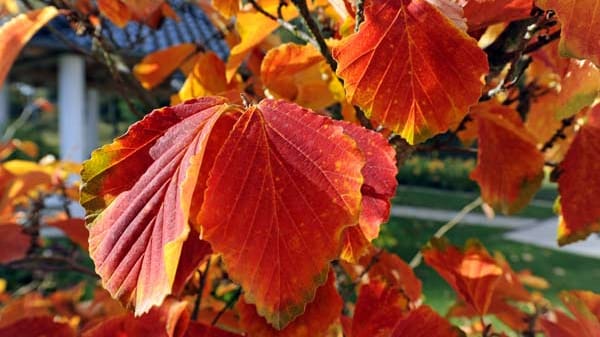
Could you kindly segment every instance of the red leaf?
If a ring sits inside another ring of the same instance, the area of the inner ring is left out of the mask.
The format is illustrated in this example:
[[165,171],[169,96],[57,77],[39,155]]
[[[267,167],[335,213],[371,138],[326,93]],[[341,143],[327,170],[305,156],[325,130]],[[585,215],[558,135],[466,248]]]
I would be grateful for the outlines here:
[[[561,220],[559,225],[558,242],[562,245],[587,238],[591,232],[600,232],[600,205],[597,197],[600,192],[600,184],[597,179],[600,168],[600,126],[594,123],[596,117],[590,117],[591,122],[585,125],[578,131],[563,161],[559,167],[560,174],[558,180],[560,199]],[[600,106],[595,106],[589,114],[593,116],[600,113]]]
[[596,28],[600,23],[600,8],[596,0],[537,0],[536,3],[542,8],[555,10],[558,15],[558,19],[561,23],[562,27],[560,45],[559,44],[560,51],[563,56],[588,59],[600,66],[600,34]]
[[441,337],[458,337],[463,335],[460,331],[452,326],[447,320],[440,316],[428,306],[422,306],[412,311],[398,322],[394,328],[391,337],[428,337],[432,336]]
[[343,127],[345,133],[353,138],[365,156],[367,162],[361,171],[364,178],[364,182],[361,188],[362,196],[360,217],[358,225],[348,228],[344,233],[344,245],[340,256],[350,262],[355,262],[366,253],[370,242],[378,236],[380,225],[388,220],[391,206],[390,200],[395,194],[397,186],[396,174],[397,170],[394,150],[380,133],[373,132],[357,125],[345,122],[336,122],[336,124]]
[[361,26],[359,32],[345,39],[332,51],[339,64],[337,72],[344,80],[348,99],[354,104],[361,106],[372,120],[398,133],[412,145],[456,126],[466,114],[470,105],[477,103],[482,89],[482,77],[488,70],[486,55],[471,38],[457,28],[436,9],[424,0],[372,0],[365,2],[365,21]]
[[600,336],[600,325],[599,308],[600,296],[591,292],[585,291],[572,291],[568,292],[561,292],[560,297],[564,304],[574,316],[573,318],[559,311],[553,313],[552,317],[542,317],[540,321],[542,328],[548,337],[595,337]]
[[7,263],[24,258],[26,255],[30,247],[32,238],[23,232],[23,227],[17,224],[8,223],[10,224],[0,224],[0,248],[0,263]]
[[78,218],[70,218],[63,215],[46,221],[46,225],[57,228],[63,231],[68,237],[71,240],[77,244],[85,250],[88,250],[88,240],[89,232],[85,225],[85,220]]
[[201,224],[206,240],[210,242],[215,251],[222,254],[230,276],[244,287],[246,302],[256,304],[258,313],[279,330],[304,311],[304,307],[314,296],[316,290],[326,279],[329,261],[338,256],[342,232],[345,227],[358,222],[361,198],[360,191],[363,181],[361,170],[365,162],[354,141],[329,119],[317,115],[294,104],[281,101],[264,100],[260,104],[250,107],[235,125],[215,161],[197,223]]
[[60,13],[54,6],[49,6],[18,15],[11,19],[0,27],[0,87],[1,87],[13,63],[21,50],[36,32],[45,25],[52,19]]
[[470,31],[475,31],[496,23],[505,22],[521,19],[529,18],[533,4],[533,0],[467,0],[466,4],[464,7],[464,12]]
[[380,280],[391,286],[398,288],[406,295],[411,302],[416,302],[420,300],[422,292],[422,283],[417,277],[411,267],[397,255],[385,251],[381,251],[370,256],[366,256],[361,259],[361,264],[368,266],[370,264],[368,275],[370,280]]
[[192,229],[189,234],[187,240],[184,242],[181,253],[182,258],[179,262],[172,289],[173,289],[173,293],[179,293],[183,290],[186,283],[196,270],[205,258],[209,257],[212,252],[211,246],[208,242],[201,240],[198,232]]
[[116,336],[121,337],[183,337],[190,319],[186,302],[178,302],[174,300],[167,300],[162,306],[153,308],[147,313],[139,317],[134,317],[133,313],[127,313],[119,316],[106,319],[86,330],[82,333],[82,337],[112,337]]
[[94,152],[91,159],[84,163],[83,172],[82,203],[87,210],[90,234],[90,254],[96,265],[96,271],[102,277],[103,285],[113,296],[135,305],[138,315],[161,303],[172,290],[183,244],[189,233],[188,221],[192,207],[192,197],[197,184],[201,186],[206,178],[204,165],[211,166],[211,161],[205,158],[205,148],[210,141],[218,141],[229,129],[234,119],[227,113],[236,111],[233,106],[223,105],[224,99],[207,98],[155,111],[141,121],[132,126],[127,134],[114,142]]
[[184,337],[241,337],[241,335],[223,330],[216,327],[195,322],[191,321],[189,325]]
[[15,336],[24,337],[75,337],[75,332],[68,324],[55,322],[53,316],[39,316],[37,317],[31,317],[22,319],[0,329],[0,337],[17,337]]
[[540,186],[543,176],[544,158],[536,146],[536,140],[525,128],[517,112],[507,107],[490,102],[477,105],[472,110],[472,115],[477,123],[479,139],[478,164],[470,177],[479,184],[483,200],[496,209],[509,214],[518,211],[528,203]]
[[299,316],[283,329],[278,330],[271,325],[262,317],[258,314],[255,306],[246,303],[244,297],[241,298],[237,306],[240,316],[240,324],[251,337],[323,337],[328,335],[329,328],[336,320],[340,315],[343,303],[335,287],[335,275],[330,271],[327,282],[317,290],[314,301],[308,304],[304,313]]
[[361,286],[352,322],[351,337],[382,337],[389,336],[398,321],[409,309],[407,297],[397,288],[378,281],[373,281],[369,283]]
[[459,295],[465,302],[472,306],[475,311],[481,315],[486,314],[490,305],[492,297],[502,275],[503,271],[489,255],[485,249],[479,244],[472,242],[468,244],[464,252],[459,251],[456,247],[451,245],[446,241],[435,239],[423,251],[424,261],[439,273]]

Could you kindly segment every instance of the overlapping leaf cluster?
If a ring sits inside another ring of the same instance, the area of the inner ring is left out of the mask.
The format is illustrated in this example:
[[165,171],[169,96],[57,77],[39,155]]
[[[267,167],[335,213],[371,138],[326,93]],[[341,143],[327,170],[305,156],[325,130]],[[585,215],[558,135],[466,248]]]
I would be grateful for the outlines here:
[[[153,110],[112,143],[94,151],[83,165],[80,201],[87,211],[87,232],[73,224],[67,211],[42,222],[29,213],[19,218],[30,202],[55,194],[74,199],[64,163],[4,162],[0,168],[0,228],[9,248],[0,254],[2,264],[22,260],[39,247],[23,229],[26,221],[58,227],[89,251],[104,289],[126,306],[133,307],[135,316],[98,290],[94,300],[81,303],[77,290],[47,298],[34,294],[19,300],[3,299],[0,336],[13,334],[29,325],[31,335],[136,336],[382,336],[459,336],[464,333],[488,336],[498,334],[483,319],[493,314],[510,328],[529,337],[542,330],[548,336],[598,336],[597,295],[581,291],[564,293],[562,299],[572,315],[568,316],[525,286],[544,287],[544,281],[524,272],[516,273],[500,255],[491,255],[476,241],[461,249],[444,240],[432,240],[423,251],[424,260],[452,286],[459,298],[447,317],[476,318],[458,328],[422,303],[421,283],[402,259],[371,246],[390,214],[390,200],[395,195],[397,167],[411,151],[432,147],[443,150],[439,134],[459,138],[465,152],[477,152],[478,165],[470,175],[480,186],[482,198],[490,207],[510,215],[525,207],[537,191],[550,166],[558,184],[559,244],[566,244],[600,231],[600,179],[600,109],[596,104],[600,83],[598,38],[592,28],[600,7],[597,1],[447,0],[315,0],[198,1],[231,48],[226,60],[194,43],[179,44],[145,56],[131,71],[144,89],[153,90],[177,71],[186,76],[181,88],[170,97],[172,106]],[[0,28],[0,80],[4,79],[23,44],[53,17],[64,14],[93,31],[101,31],[104,18],[122,27],[132,20],[154,27],[177,16],[167,1],[116,1],[60,3],[18,15]],[[0,153],[29,147],[15,140],[0,146]],[[281,43],[282,31],[303,43]],[[40,301],[36,310],[21,310],[24,304]]]

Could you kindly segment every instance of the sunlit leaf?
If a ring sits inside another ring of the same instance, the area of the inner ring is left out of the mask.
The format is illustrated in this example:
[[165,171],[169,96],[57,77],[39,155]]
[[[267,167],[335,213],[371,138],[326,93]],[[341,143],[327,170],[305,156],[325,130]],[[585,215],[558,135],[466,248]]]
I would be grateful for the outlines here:
[[304,311],[304,307],[313,297],[317,287],[325,282],[328,261],[338,256],[343,228],[358,222],[361,198],[360,191],[363,181],[361,170],[365,163],[363,156],[353,140],[329,119],[315,114],[294,104],[281,101],[266,100],[248,109],[235,125],[215,161],[197,223],[201,224],[205,239],[210,242],[215,251],[222,254],[230,276],[244,288],[246,302],[256,304],[258,313],[279,330]]
[[0,87],[2,86],[7,75],[13,63],[21,50],[36,32],[45,25],[52,19],[60,13],[55,7],[48,6],[42,8],[18,15],[0,27]]
[[598,305],[600,301],[600,296],[591,292],[585,291],[565,291],[560,293],[560,298],[574,317],[569,316],[559,311],[554,312],[552,316],[542,318],[540,323],[542,328],[548,337],[595,337],[600,335],[600,313]]
[[[558,182],[559,186],[561,219],[558,232],[558,242],[562,245],[587,238],[591,232],[600,232],[600,205],[596,196],[600,193],[600,185],[598,184],[597,173],[600,168],[600,123],[593,117],[589,117],[588,123],[579,129],[564,159],[559,166],[559,174]],[[597,116],[600,112],[600,106],[596,105],[590,112],[590,116]]]
[[534,0],[465,0],[464,13],[470,30],[474,31],[496,23],[505,22],[521,19],[529,18],[533,5]]
[[74,330],[66,323],[55,322],[53,316],[39,316],[37,317],[25,318],[5,327],[0,328],[0,337],[13,337],[17,336],[22,337],[75,337],[76,335]]
[[237,14],[240,8],[240,0],[212,0],[212,3],[213,7],[227,19],[228,19]]
[[145,89],[150,89],[161,83],[187,59],[192,55],[196,49],[196,45],[191,43],[186,43],[173,46],[148,54],[132,69],[135,76],[140,82]]
[[228,112],[236,112],[217,97],[187,102],[172,108],[156,110],[130,128],[128,133],[93,153],[91,159],[84,163],[82,174],[83,182],[81,202],[86,209],[90,233],[90,255],[95,261],[97,273],[102,277],[103,285],[112,295],[135,305],[137,315],[146,312],[154,305],[160,304],[167,294],[171,293],[183,245],[189,234],[188,221],[192,205],[192,198],[196,185],[202,185],[208,172],[201,167],[212,163],[205,156],[207,143],[213,144],[215,149],[227,133],[234,119]]
[[459,329],[453,327],[449,322],[427,306],[421,306],[411,312],[400,320],[395,326],[390,337],[403,337],[407,336],[416,337],[428,337],[432,336],[441,337],[459,337],[463,335]]
[[536,146],[536,140],[526,129],[516,111],[511,108],[492,102],[486,102],[473,107],[471,115],[477,123],[479,141],[478,161],[477,166],[471,174],[471,179],[475,180],[480,187],[483,200],[497,210],[510,214],[522,209],[531,199],[540,186],[543,176],[544,158]]
[[380,124],[398,133],[411,144],[418,143],[434,135],[456,127],[468,111],[468,107],[478,101],[482,87],[482,77],[488,70],[486,54],[477,47],[476,41],[457,28],[437,10],[424,0],[365,1],[365,20],[358,33],[347,38],[333,48],[333,54],[339,64],[337,72],[343,79],[348,98],[354,104],[360,105],[375,124]]
[[317,289],[314,300],[306,306],[306,309],[303,314],[299,316],[284,328],[280,330],[276,329],[257,313],[255,306],[245,302],[243,296],[238,304],[237,308],[240,314],[240,323],[249,336],[272,337],[323,337],[328,336],[329,327],[334,323],[339,316],[342,308],[342,300],[335,287],[335,275],[331,271],[325,284]]
[[536,0],[536,4],[545,9],[553,9],[557,14],[562,27],[560,45],[560,52],[564,56],[590,60],[597,65],[600,65],[600,45],[598,42],[600,39],[600,33],[596,28],[600,23],[600,8],[596,0]]

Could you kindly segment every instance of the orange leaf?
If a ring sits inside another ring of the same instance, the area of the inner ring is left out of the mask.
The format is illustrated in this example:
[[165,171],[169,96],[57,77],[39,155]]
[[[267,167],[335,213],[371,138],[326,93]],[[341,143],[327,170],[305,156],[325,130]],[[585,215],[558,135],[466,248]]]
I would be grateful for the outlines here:
[[241,335],[219,329],[219,328],[213,326],[195,322],[191,321],[185,334],[184,337],[241,337]]
[[424,0],[372,0],[365,2],[365,20],[358,33],[352,35],[333,48],[333,54],[340,64],[336,72],[343,78],[348,99],[354,104],[361,106],[373,121],[398,133],[410,143],[415,144],[446,130],[456,127],[466,114],[470,105],[477,103],[483,85],[481,79],[488,69],[486,56],[473,39],[457,28],[436,9]]
[[234,120],[235,108],[224,105],[223,98],[206,98],[187,102],[178,106],[156,110],[131,127],[126,135],[94,152],[91,159],[85,162],[82,174],[83,181],[81,203],[86,208],[90,234],[90,254],[96,265],[96,271],[102,277],[103,285],[112,295],[135,305],[138,315],[161,303],[172,290],[182,248],[189,234],[188,220],[192,209],[192,196],[197,185],[202,185],[206,177],[204,165],[210,165],[211,161],[205,157],[207,142],[217,149]]
[[450,285],[466,303],[473,307],[474,310],[481,315],[486,314],[490,305],[493,294],[500,280],[503,271],[496,263],[482,246],[476,243],[472,242],[468,244],[464,252],[460,251],[454,246],[450,245],[447,241],[437,239],[431,241],[430,245],[423,250],[423,255],[426,263],[438,272]]
[[470,31],[475,31],[496,23],[505,22],[521,19],[529,18],[533,4],[533,0],[467,0],[464,8],[464,12]]
[[[600,123],[594,123],[594,117],[590,117],[590,121],[578,131],[563,161],[559,166],[559,174],[558,183],[559,187],[561,219],[558,232],[558,243],[562,245],[587,238],[591,232],[600,232],[600,207],[597,196],[600,191],[600,185],[597,178],[597,173],[600,168]],[[596,105],[589,114],[596,117],[600,112],[600,106]]]
[[182,337],[186,331],[190,318],[186,302],[180,302],[170,299],[161,306],[152,308],[149,312],[139,317],[135,317],[132,313],[128,312],[122,315],[106,319],[86,330],[82,333],[82,337],[112,337],[116,336],[123,337]]
[[329,328],[338,318],[342,309],[343,302],[335,287],[335,274],[331,271],[325,284],[318,288],[313,301],[307,305],[303,314],[295,319],[284,328],[279,330],[270,325],[265,319],[258,314],[255,306],[246,303],[244,297],[241,298],[237,306],[240,316],[240,324],[250,336],[263,337],[327,337]]
[[282,101],[264,100],[257,105],[251,106],[237,122],[215,161],[197,223],[202,225],[205,239],[210,242],[214,250],[222,255],[230,276],[244,287],[246,302],[256,304],[258,313],[279,330],[302,313],[318,287],[325,281],[329,261],[338,255],[344,227],[358,222],[361,198],[360,189],[363,182],[361,170],[365,162],[354,141],[329,119],[315,114],[294,104]]
[[60,13],[55,7],[48,6],[42,8],[18,15],[0,27],[0,87],[2,86],[7,75],[13,63],[21,50],[36,32],[45,25],[52,19]]
[[292,43],[287,43],[272,49],[264,57],[261,67],[261,78],[269,93],[276,98],[283,98],[312,109],[322,109],[334,103],[335,99],[329,88],[331,81],[338,81],[318,50],[313,45],[300,45]]
[[13,337],[17,336],[22,337],[75,337],[75,332],[68,324],[55,322],[53,316],[39,316],[37,317],[24,318],[10,325],[0,328],[0,337]]
[[359,148],[365,155],[366,163],[361,171],[364,179],[361,189],[363,197],[361,203],[361,211],[358,225],[348,228],[344,233],[344,244],[340,257],[350,262],[356,262],[366,251],[369,246],[369,242],[376,238],[379,234],[379,226],[388,220],[391,205],[390,200],[395,194],[397,186],[396,174],[397,169],[394,150],[381,134],[368,130],[361,126],[345,122],[335,122],[344,128],[344,132],[355,140]]
[[517,112],[511,108],[492,102],[486,102],[472,108],[472,115],[477,123],[479,139],[478,164],[470,177],[479,184],[483,200],[494,208],[508,214],[516,212],[525,206],[537,191],[543,178],[544,158],[537,148],[535,138],[526,130]]
[[403,337],[407,336],[414,337],[428,337],[432,336],[441,337],[458,337],[464,335],[460,331],[452,326],[449,322],[427,306],[422,306],[410,312],[397,323],[392,332],[391,337]]
[[562,27],[560,45],[560,51],[563,56],[590,60],[595,64],[600,66],[600,34],[595,28],[600,24],[600,8],[596,0],[537,0],[536,3],[542,8],[555,10],[561,23]]
[[560,292],[560,297],[565,305],[574,316],[573,318],[559,311],[553,313],[554,315],[550,317],[544,317],[540,320],[541,326],[548,337],[596,337],[600,335],[600,312],[599,310],[600,296],[591,292],[585,291]]
[[352,325],[350,337],[380,337],[389,336],[394,327],[398,321],[404,314],[408,312],[409,307],[408,300],[401,290],[393,286],[387,286],[384,282],[372,281],[361,286],[352,320]]
[[118,0],[97,0],[98,10],[112,22],[119,27],[124,28],[131,19],[131,13],[127,7],[122,1]]
[[196,49],[196,45],[192,43],[186,43],[177,45],[154,52],[144,57],[140,63],[136,64],[133,70],[134,75],[140,82],[144,88],[151,89],[162,82],[188,58],[189,58]]
[[212,0],[212,5],[224,18],[228,19],[237,14],[240,8],[240,0]]
[[26,255],[32,242],[32,238],[23,232],[23,227],[17,224],[0,224],[0,248],[0,263],[7,263],[24,258]]
[[555,107],[555,115],[557,119],[563,119],[575,115],[584,108],[592,104],[600,91],[600,70],[589,61],[578,61],[572,60],[569,64],[567,71],[561,82],[561,89],[559,95],[558,101]]

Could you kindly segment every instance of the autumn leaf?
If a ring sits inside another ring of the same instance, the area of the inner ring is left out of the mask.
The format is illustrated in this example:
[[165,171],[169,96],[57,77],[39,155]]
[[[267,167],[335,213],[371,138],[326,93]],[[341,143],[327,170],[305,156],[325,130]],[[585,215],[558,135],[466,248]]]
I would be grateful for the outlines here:
[[380,225],[388,220],[391,205],[390,200],[395,194],[397,186],[396,173],[397,175],[396,156],[395,151],[381,134],[368,130],[361,126],[345,122],[335,122],[344,128],[344,132],[355,140],[359,148],[365,155],[366,163],[361,172],[364,178],[364,182],[361,188],[362,195],[361,210],[358,225],[348,228],[344,233],[344,244],[340,257],[350,262],[355,262],[366,252],[370,242],[378,236]]
[[370,267],[368,273],[369,279],[374,280],[379,280],[389,285],[400,289],[407,298],[412,302],[417,302],[421,299],[422,291],[422,283],[417,277],[411,267],[397,255],[384,251],[380,251],[369,256],[368,255],[361,258],[361,264],[369,263]]
[[[480,187],[483,200],[494,208],[508,214],[516,212],[525,207],[540,187],[543,176],[544,158],[536,146],[536,140],[527,130],[523,124],[517,112],[511,108],[492,102],[486,102],[473,107],[471,115],[476,121],[478,130],[479,146],[477,167],[471,174],[471,179],[475,180]],[[518,158],[523,160],[514,160]]]
[[464,251],[461,251],[444,240],[436,239],[431,241],[429,245],[423,249],[423,255],[425,262],[438,272],[460,296],[469,305],[479,314],[483,315],[487,313],[495,290],[501,278],[503,271],[481,245],[475,242],[469,242],[466,246]]
[[196,49],[196,45],[192,43],[185,43],[166,48],[149,54],[142,59],[140,63],[136,64],[133,70],[134,75],[140,82],[144,88],[151,89],[162,82],[188,58],[192,55]]
[[120,28],[124,28],[131,19],[131,13],[127,7],[122,1],[118,0],[97,0],[98,10],[105,16],[113,23]]
[[85,220],[80,218],[73,218],[69,217],[64,214],[59,215],[49,219],[45,219],[45,224],[48,226],[57,228],[64,232],[67,236],[67,237],[85,250],[88,250],[88,238],[89,232],[85,225]]
[[325,281],[328,262],[338,256],[343,228],[358,222],[361,198],[360,190],[363,183],[361,171],[365,163],[362,154],[353,140],[329,119],[315,114],[294,104],[282,101],[264,100],[257,105],[250,107],[236,123],[215,161],[197,222],[215,251],[222,254],[230,276],[244,288],[246,301],[256,305],[258,313],[277,329],[281,329],[303,312],[306,304],[312,299],[317,288]]
[[580,59],[588,59],[600,67],[600,44],[597,43],[600,39],[600,33],[595,29],[600,23],[600,8],[596,0],[536,0],[536,4],[545,9],[553,9],[557,14],[562,27],[560,45],[560,54],[566,57],[572,57]]
[[299,45],[292,43],[286,43],[268,51],[263,60],[261,67],[261,79],[267,90],[267,96],[271,95],[276,98],[283,98],[312,109],[322,109],[334,103],[336,99],[329,89],[331,81],[337,81],[337,79],[318,50],[313,45]]
[[190,319],[190,315],[187,309],[187,303],[169,299],[162,306],[152,308],[149,312],[139,317],[135,317],[132,313],[128,312],[118,316],[106,318],[89,328],[83,331],[82,337],[111,337],[115,336],[134,337],[183,337],[186,330]]
[[0,223],[0,245],[3,249],[0,249],[0,263],[7,263],[24,258],[26,255],[32,243],[32,238],[23,231],[23,227],[17,224],[9,223],[8,224]]
[[449,322],[427,306],[421,306],[411,312],[400,320],[395,326],[390,337],[402,337],[406,336],[417,337],[427,337],[431,336],[442,337],[459,337],[463,335],[459,329],[453,327]]
[[382,337],[389,336],[394,328],[398,320],[408,312],[409,308],[408,299],[401,289],[393,286],[389,286],[382,282],[375,280],[361,286],[359,292],[353,317],[350,337]]
[[550,317],[542,317],[540,324],[542,328],[548,337],[595,337],[600,335],[600,309],[599,311],[600,296],[594,293],[587,291],[562,291],[560,295],[561,300],[573,315],[573,318],[559,311],[553,313],[554,315]]
[[75,337],[76,335],[74,330],[66,323],[55,322],[54,317],[50,316],[40,316],[36,317],[25,318],[13,323],[13,324],[0,328],[0,337],[12,337],[16,336],[23,337]]
[[218,328],[214,326],[204,324],[191,321],[186,332],[185,333],[184,337],[241,337],[241,335],[223,330]]
[[418,143],[458,125],[467,112],[470,105],[477,103],[483,84],[481,79],[488,69],[486,55],[468,35],[457,28],[436,9],[424,0],[365,1],[365,20],[358,33],[350,36],[333,48],[333,55],[339,63],[337,74],[343,78],[348,99],[361,107],[375,124],[380,124],[399,134],[411,144]]
[[331,271],[325,284],[317,289],[314,300],[306,306],[304,313],[289,324],[285,328],[278,330],[271,325],[262,317],[258,314],[255,306],[251,304],[246,303],[243,296],[238,303],[237,308],[240,314],[240,326],[247,332],[249,336],[272,337],[327,337],[329,328],[338,318],[342,309],[343,302],[335,287],[335,275]]
[[475,31],[496,23],[505,22],[528,18],[533,7],[533,0],[467,0],[464,6],[464,13],[470,31]]
[[92,158],[84,163],[81,203],[86,208],[90,237],[90,254],[96,265],[96,271],[102,277],[103,285],[113,296],[135,305],[137,315],[148,311],[152,306],[160,304],[166,296],[171,293],[183,245],[188,236],[189,230],[188,222],[194,190],[207,176],[200,174],[203,165],[210,165],[210,160],[203,157],[208,143],[220,141],[226,135],[234,118],[229,113],[237,111],[226,104],[223,98],[206,98],[201,100],[189,101],[175,107],[156,110],[129,129],[128,133],[93,153]]
[[21,50],[36,32],[60,13],[55,7],[48,6],[19,15],[11,19],[0,27],[0,87],[1,87],[13,63],[19,54]]
[[237,14],[240,8],[240,0],[212,0],[212,5],[224,18],[228,19]]
[[596,105],[589,114],[588,123],[579,129],[558,169],[559,173],[558,184],[560,197],[559,202],[561,215],[558,233],[558,243],[563,245],[587,238],[591,232],[600,232],[600,208],[597,196],[600,191],[600,187],[597,183],[597,173],[600,168],[600,126],[597,117],[600,113],[600,106]]

